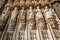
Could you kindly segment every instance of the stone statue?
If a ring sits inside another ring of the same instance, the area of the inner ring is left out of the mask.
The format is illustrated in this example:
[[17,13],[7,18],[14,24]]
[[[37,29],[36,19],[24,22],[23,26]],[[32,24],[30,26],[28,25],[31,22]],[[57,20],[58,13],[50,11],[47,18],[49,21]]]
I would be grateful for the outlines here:
[[29,28],[30,26],[30,29],[35,29],[35,25],[34,18],[34,13],[31,5],[29,9],[27,12],[27,24]]
[[44,18],[43,17],[40,7],[39,9],[39,6],[37,6],[36,13],[36,20],[37,22],[40,18]]
[[36,12],[35,16],[36,14],[36,18],[34,19],[36,19],[36,23],[37,25],[35,26],[38,26],[40,30],[41,29],[46,29],[45,26],[45,21],[42,13],[38,5],[36,11]]
[[11,9],[10,11],[11,7],[12,4],[8,3],[8,6],[6,3],[4,10],[3,10],[1,15],[0,18],[0,27],[3,27],[0,29],[3,29],[8,19],[10,14],[11,14]]
[[45,20],[47,20],[47,22],[52,28],[56,28],[56,23],[55,25],[56,20],[55,22],[54,12],[55,14],[54,9],[53,11],[50,7],[50,9],[46,6],[44,11],[45,15],[44,13],[45,17]]
[[13,34],[13,32],[15,28],[16,21],[18,13],[18,8],[16,6],[12,12],[8,25],[7,32],[5,33],[9,35],[5,35],[9,37],[5,38],[8,40],[12,40]]
[[26,16],[26,12],[24,7],[23,6],[19,13],[18,18],[19,24],[18,28],[21,30],[25,30],[26,26],[25,28],[25,22]]
[[33,11],[32,6],[30,6],[28,11],[27,12],[27,20],[34,20],[34,15]]
[[19,8],[15,7],[11,15],[11,20],[16,20],[16,18],[18,14],[18,9]]

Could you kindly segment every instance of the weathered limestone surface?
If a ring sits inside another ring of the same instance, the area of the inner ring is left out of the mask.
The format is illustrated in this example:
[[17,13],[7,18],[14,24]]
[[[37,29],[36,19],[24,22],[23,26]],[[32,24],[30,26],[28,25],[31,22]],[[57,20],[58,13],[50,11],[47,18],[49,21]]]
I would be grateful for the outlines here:
[[55,3],[54,6],[53,6],[56,12],[60,19],[60,3]]
[[3,6],[6,0],[0,0],[0,8]]
[[[1,25],[3,23],[4,22],[6,26],[3,27],[5,29],[3,29],[2,28],[2,25],[0,27],[0,28],[1,29],[2,29],[2,30],[1,30],[0,31],[0,35],[3,35],[1,36],[0,37],[0,40],[60,40],[60,21],[58,17],[59,16],[60,18],[60,3],[56,2],[55,4],[55,0],[37,0],[39,1],[35,0],[30,1],[32,0],[27,1],[29,0],[8,0],[8,2],[6,2],[2,0],[0,0],[0,6],[3,7],[1,5],[5,4],[3,3],[8,3],[6,4],[5,5],[2,9],[4,10],[2,11],[1,9],[2,13],[0,17],[0,18]],[[5,20],[7,20],[7,23],[5,23]],[[53,6],[50,4],[53,3]],[[8,17],[9,15],[9,19]]]

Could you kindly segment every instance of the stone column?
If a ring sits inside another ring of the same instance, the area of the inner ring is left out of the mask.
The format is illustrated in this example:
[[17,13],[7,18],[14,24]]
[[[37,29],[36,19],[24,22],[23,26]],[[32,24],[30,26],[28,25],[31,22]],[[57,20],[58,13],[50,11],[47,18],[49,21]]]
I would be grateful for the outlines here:
[[[49,30],[51,35],[50,39],[53,40],[56,40],[56,38],[54,34],[52,29],[55,29],[56,27],[55,21],[56,23],[54,16],[54,14],[51,9],[50,9],[46,6],[45,5],[44,15],[47,25],[48,30]],[[49,33],[48,32],[48,34],[49,34]],[[51,38],[52,38],[53,39],[51,39]]]
[[17,35],[16,40],[25,40],[25,35],[26,37],[25,33],[26,25],[25,21],[27,20],[25,20],[26,16],[26,12],[24,7],[21,7],[23,8],[19,11],[18,20],[18,27],[16,37]]
[[1,40],[3,40],[4,35],[6,31],[5,29],[7,29],[7,27],[5,27],[6,23],[7,22],[9,17],[10,17],[11,13],[11,10],[9,10],[13,7],[11,6],[12,4],[11,3],[7,3],[5,6],[4,10],[3,10],[1,15],[0,18],[0,25],[1,29],[0,30],[2,30],[3,34],[2,32]]
[[37,6],[36,13],[35,14],[36,26],[39,32],[40,39],[43,40],[41,31],[45,29],[45,21],[43,15],[41,11],[40,6]]
[[27,12],[27,26],[26,24],[28,31],[28,40],[34,39],[33,37],[32,39],[32,34],[33,32],[31,31],[36,30],[34,19],[34,13],[32,7],[33,6],[30,6],[28,11]]
[[18,13],[18,7],[14,7],[14,10],[12,12],[8,25],[7,34],[6,32],[7,36],[6,34],[7,38],[5,39],[9,40],[12,40],[13,34],[13,32],[15,28],[16,20]]

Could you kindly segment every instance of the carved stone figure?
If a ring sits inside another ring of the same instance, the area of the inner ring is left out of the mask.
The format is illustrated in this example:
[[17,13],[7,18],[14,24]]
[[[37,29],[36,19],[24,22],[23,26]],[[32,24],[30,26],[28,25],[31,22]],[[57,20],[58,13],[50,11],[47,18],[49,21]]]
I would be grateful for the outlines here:
[[[13,34],[14,28],[15,30],[16,21],[18,13],[18,8],[16,6],[12,12],[8,25],[8,28],[6,34],[8,33],[10,35],[6,35],[8,36],[6,39],[12,40]],[[11,37],[11,38],[10,39],[10,37]]]
[[20,11],[18,16],[19,24],[18,28],[21,30],[24,30],[26,28],[25,25],[25,24],[26,12],[24,7],[22,7],[22,9]]
[[18,14],[18,9],[19,8],[15,7],[11,15],[11,20],[16,20],[16,18]]
[[18,20],[25,20],[26,12],[24,7],[22,7],[22,8],[19,12],[18,18],[20,19]]
[[27,12],[27,20],[34,20],[34,15],[33,10],[31,5],[29,9]]
[[31,5],[29,9],[27,12],[27,24],[29,28],[30,26],[30,29],[35,29],[35,25],[34,18],[34,13]]
[[11,14],[11,10],[10,9],[11,7],[10,6],[6,6],[2,12],[2,13],[0,17],[0,27],[3,27],[1,29],[5,28],[2,26],[6,26],[5,25],[8,19],[10,14]]
[[36,19],[35,17],[36,21],[36,26],[40,28],[38,29],[46,29],[45,26],[45,21],[42,13],[38,5],[37,7],[36,12],[35,16],[36,14]]
[[54,9],[53,11],[50,7],[50,9],[46,7],[48,6],[46,6],[44,11],[45,15],[44,13],[45,17],[45,20],[47,20],[47,23],[51,25],[50,26],[53,28],[56,28],[56,23],[55,25],[56,20],[55,22],[54,12],[55,14]]

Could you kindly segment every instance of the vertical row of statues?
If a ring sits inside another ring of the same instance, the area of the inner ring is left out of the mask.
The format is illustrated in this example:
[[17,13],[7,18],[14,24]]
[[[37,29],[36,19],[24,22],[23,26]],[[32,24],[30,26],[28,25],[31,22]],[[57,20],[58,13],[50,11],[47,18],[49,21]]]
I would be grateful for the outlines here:
[[[53,1],[49,0],[8,0],[8,2],[5,6],[5,8],[4,8],[0,17],[0,29],[1,33],[0,31],[1,35],[0,33],[0,39],[3,40],[60,40],[60,28],[59,30],[60,26],[58,24],[59,20],[60,22],[59,18],[57,22],[57,17],[59,17],[55,15],[56,13],[54,9],[53,9],[51,4],[54,0]],[[15,32],[15,36],[14,34]]]

